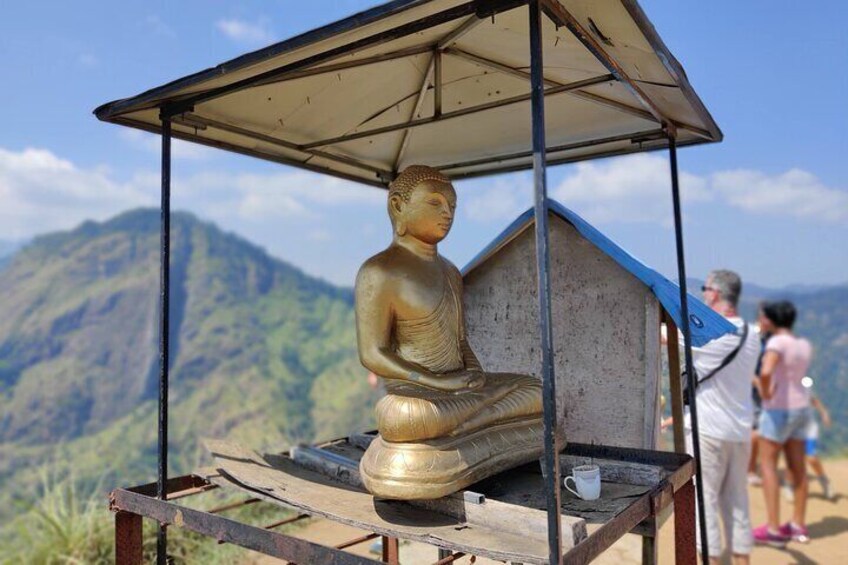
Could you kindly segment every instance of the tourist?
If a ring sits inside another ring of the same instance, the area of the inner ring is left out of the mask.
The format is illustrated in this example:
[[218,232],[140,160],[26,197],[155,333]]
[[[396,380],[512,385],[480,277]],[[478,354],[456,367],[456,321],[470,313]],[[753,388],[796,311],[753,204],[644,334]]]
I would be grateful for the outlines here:
[[[825,499],[832,500],[834,495],[831,483],[818,456],[818,439],[820,426],[813,413],[807,432],[805,447],[805,452],[808,464],[814,475],[819,482]],[[813,394],[811,397],[811,406],[818,412],[822,425],[826,428],[830,428],[832,423],[829,412],[820,398]],[[809,379],[810,386],[812,386],[812,379]]]
[[[709,562],[717,564],[722,553],[719,519],[724,527],[726,543],[736,564],[748,563],[752,545],[747,486],[747,468],[751,446],[750,442],[753,413],[751,386],[760,350],[758,333],[747,325],[736,311],[742,286],[740,277],[732,271],[717,270],[710,273],[702,289],[704,303],[728,319],[741,330],[736,334],[726,335],[699,348],[692,347],[694,367],[698,383],[695,395],[698,411],[700,450]],[[691,454],[691,430],[689,414],[686,409],[685,418],[687,445]]]
[[[772,335],[767,341],[759,376],[760,391],[763,399],[763,410],[760,417],[759,433],[761,470],[767,515],[767,522],[754,530],[755,542],[782,547],[791,539],[804,543],[810,540],[805,520],[808,484],[806,473],[805,453],[807,432],[811,417],[809,391],[801,384],[811,360],[812,348],[807,340],[793,335],[792,330],[796,316],[796,308],[788,301],[762,303],[759,318],[760,330]],[[779,522],[779,485],[777,465],[781,451],[785,452],[794,491],[793,518],[782,526]]]
[[[755,379],[752,385],[752,400],[754,409],[752,422],[751,439],[751,451],[748,468],[748,484],[754,486],[761,486],[762,480],[758,473],[759,465],[758,461],[759,443],[759,435],[758,431],[760,414],[762,410],[762,400],[758,386],[759,382]],[[756,367],[755,374],[759,375],[762,358],[765,348],[765,344],[769,335],[759,331],[758,325],[757,329],[760,334],[761,350]]]

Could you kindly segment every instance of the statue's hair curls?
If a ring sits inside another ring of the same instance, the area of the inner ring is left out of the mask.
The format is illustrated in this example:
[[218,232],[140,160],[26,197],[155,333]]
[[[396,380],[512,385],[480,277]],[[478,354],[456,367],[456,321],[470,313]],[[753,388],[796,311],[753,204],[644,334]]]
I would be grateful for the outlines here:
[[403,170],[389,185],[389,198],[394,195],[398,195],[404,202],[408,202],[411,194],[414,188],[421,183],[425,181],[435,181],[450,184],[450,179],[442,173],[436,169],[425,165],[412,165]]

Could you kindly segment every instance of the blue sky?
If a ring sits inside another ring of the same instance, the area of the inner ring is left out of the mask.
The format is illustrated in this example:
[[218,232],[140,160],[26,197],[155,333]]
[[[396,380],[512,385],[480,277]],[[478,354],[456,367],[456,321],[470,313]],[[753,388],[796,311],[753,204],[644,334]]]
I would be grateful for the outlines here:
[[[722,2],[642,0],[643,7],[725,134],[724,143],[681,150],[689,275],[703,277],[711,267],[736,268],[746,280],[769,286],[848,283],[848,50],[844,23],[848,18],[845,2],[746,1]],[[285,2],[18,2],[5,4],[0,26],[0,71],[5,87],[0,90],[0,240],[26,239],[38,233],[70,228],[87,218],[104,219],[128,208],[158,203],[158,142],[154,137],[99,122],[90,113],[100,103],[125,97],[374,5],[364,0]],[[174,207],[191,211],[253,241],[308,272],[341,284],[351,284],[358,264],[386,245],[390,237],[381,192],[213,150],[180,144],[175,147]],[[671,277],[676,275],[666,162],[662,155],[643,155],[554,168],[549,173],[549,194],[580,213],[638,257]],[[461,267],[531,203],[529,175],[513,174],[460,184],[459,219],[442,252]]]

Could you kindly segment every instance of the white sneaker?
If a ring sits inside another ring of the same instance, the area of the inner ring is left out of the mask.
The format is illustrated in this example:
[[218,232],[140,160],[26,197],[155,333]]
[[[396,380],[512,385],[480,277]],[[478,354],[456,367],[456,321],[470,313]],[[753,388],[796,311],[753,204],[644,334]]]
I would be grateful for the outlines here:
[[789,485],[784,485],[780,488],[783,492],[784,497],[787,502],[794,502],[794,489]]
[[828,477],[824,476],[818,478],[821,485],[823,493],[825,499],[829,500],[833,500],[835,498],[831,483]]

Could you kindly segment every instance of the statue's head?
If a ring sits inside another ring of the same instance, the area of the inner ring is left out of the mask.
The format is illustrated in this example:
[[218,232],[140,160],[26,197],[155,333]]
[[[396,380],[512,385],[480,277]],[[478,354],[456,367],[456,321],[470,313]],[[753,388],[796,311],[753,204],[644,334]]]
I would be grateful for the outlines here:
[[405,169],[389,186],[388,209],[394,231],[397,236],[409,235],[429,244],[436,244],[446,237],[452,225],[456,204],[456,194],[448,178],[433,167],[414,165]]

